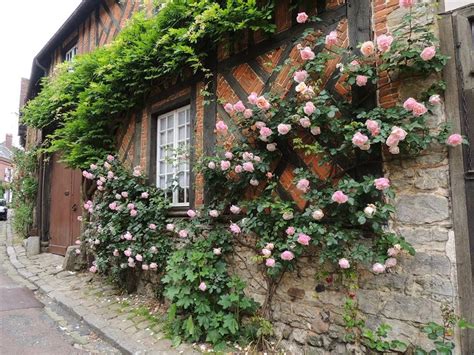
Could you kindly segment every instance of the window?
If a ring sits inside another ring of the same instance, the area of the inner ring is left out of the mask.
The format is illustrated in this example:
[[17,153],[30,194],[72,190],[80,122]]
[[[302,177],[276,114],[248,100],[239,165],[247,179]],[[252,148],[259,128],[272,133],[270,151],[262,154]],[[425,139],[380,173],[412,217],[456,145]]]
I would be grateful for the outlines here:
[[172,205],[176,207],[189,205],[190,174],[189,153],[190,131],[190,105],[178,109],[159,116],[157,123],[157,186],[162,189],[166,190]]
[[77,52],[78,50],[76,45],[74,45],[73,47],[66,52],[64,56],[64,60],[69,62],[73,60],[73,59],[77,54]]

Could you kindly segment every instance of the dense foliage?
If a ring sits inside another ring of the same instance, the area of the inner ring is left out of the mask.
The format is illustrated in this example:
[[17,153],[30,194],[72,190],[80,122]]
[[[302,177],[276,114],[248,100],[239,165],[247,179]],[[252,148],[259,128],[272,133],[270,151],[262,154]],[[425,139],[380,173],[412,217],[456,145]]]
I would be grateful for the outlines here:
[[37,157],[36,150],[29,151],[25,151],[15,148],[13,156],[13,166],[14,174],[12,182],[10,186],[13,198],[12,205],[14,210],[13,227],[17,234],[24,238],[28,237],[28,233],[33,223],[33,213],[35,205],[38,185],[36,175]]
[[40,94],[28,103],[23,112],[22,121],[28,125],[41,128],[48,126],[58,127],[47,141],[49,152],[61,151],[63,160],[70,166],[84,168],[100,159],[115,148],[113,134],[126,114],[143,104],[150,93],[166,77],[181,78],[198,73],[206,75],[206,57],[224,35],[231,36],[248,29],[269,32],[274,29],[269,21],[272,16],[272,5],[258,6],[255,0],[232,0],[221,2],[206,0],[171,0],[154,16],[148,18],[144,12],[137,14],[110,45],[78,57],[72,62],[63,63],[57,67],[54,75],[44,79]]

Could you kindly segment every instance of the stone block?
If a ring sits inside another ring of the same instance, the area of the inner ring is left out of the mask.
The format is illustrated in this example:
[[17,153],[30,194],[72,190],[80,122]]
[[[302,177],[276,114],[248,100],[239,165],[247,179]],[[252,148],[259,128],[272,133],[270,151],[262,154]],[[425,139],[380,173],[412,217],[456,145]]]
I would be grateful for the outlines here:
[[32,237],[28,237],[26,241],[26,251],[28,256],[31,256],[36,255],[40,253],[40,237],[38,236],[30,236]]
[[76,249],[80,249],[78,245],[74,245],[67,248],[65,257],[63,261],[62,268],[64,270],[74,271],[78,271],[82,269],[85,269],[86,265],[85,261],[81,258],[81,254],[76,254]]
[[414,195],[400,195],[396,201],[396,217],[400,222],[414,224],[421,224],[439,222],[447,219],[449,215],[448,199],[446,197],[429,194],[416,194]]

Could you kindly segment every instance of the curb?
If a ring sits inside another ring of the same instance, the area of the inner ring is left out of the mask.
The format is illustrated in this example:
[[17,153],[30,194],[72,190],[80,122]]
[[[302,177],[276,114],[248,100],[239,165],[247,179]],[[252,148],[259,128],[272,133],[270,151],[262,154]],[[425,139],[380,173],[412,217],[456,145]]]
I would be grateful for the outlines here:
[[123,353],[128,355],[139,354],[145,354],[145,350],[139,350],[131,347],[120,340],[123,335],[114,330],[107,329],[106,324],[89,313],[85,307],[80,311],[76,310],[63,296],[53,291],[47,289],[42,285],[30,279],[33,275],[29,272],[23,264],[19,262],[14,248],[12,245],[12,237],[11,226],[9,222],[7,222],[6,229],[6,251],[10,262],[21,276],[26,280],[34,285],[36,289],[44,295],[50,298],[62,308],[66,311],[83,321],[90,328],[106,341]]

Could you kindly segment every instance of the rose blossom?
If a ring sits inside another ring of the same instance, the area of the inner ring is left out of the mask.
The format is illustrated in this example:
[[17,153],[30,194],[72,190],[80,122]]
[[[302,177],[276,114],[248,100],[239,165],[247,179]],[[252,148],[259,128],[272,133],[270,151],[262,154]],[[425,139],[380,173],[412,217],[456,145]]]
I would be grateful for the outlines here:
[[315,104],[314,106],[313,102],[309,101],[310,102],[306,102],[306,103],[303,110],[304,111],[306,115],[311,116],[309,115],[313,114],[316,109]]
[[393,135],[398,139],[402,141],[404,140],[407,134],[407,132],[401,128],[396,126],[393,126],[392,128],[391,135]]
[[201,282],[198,287],[200,290],[204,292],[207,288],[207,286],[205,282]]
[[385,266],[379,263],[375,263],[372,268],[372,271],[377,274],[385,272]]
[[284,135],[286,135],[291,129],[291,125],[282,123],[277,126],[277,131],[278,129],[279,134]]
[[395,258],[388,258],[385,262],[385,267],[387,268],[391,268],[396,266],[397,264],[397,259]]
[[114,173],[111,171],[110,170],[107,174],[107,179],[111,180],[112,179],[114,178]]
[[370,146],[370,145],[368,142],[368,137],[360,132],[356,132],[353,137],[352,139],[352,143],[358,147],[363,150],[367,150]]
[[462,144],[463,140],[463,137],[459,134],[453,134],[449,136],[446,142],[447,145],[454,147]]
[[166,230],[170,231],[174,231],[175,227],[175,225],[171,223],[170,223],[166,225]]
[[143,258],[142,255],[138,254],[137,254],[135,258],[136,258],[136,260],[141,262],[142,260],[143,262]]
[[271,106],[270,104],[264,96],[261,96],[257,98],[256,104],[258,108],[264,110],[268,110]]
[[399,154],[400,150],[398,146],[392,146],[390,147],[389,148],[389,152],[392,154]]
[[376,206],[372,204],[368,204],[364,209],[364,214],[369,218],[373,217],[373,216],[376,212]]
[[305,12],[301,12],[297,14],[296,21],[301,24],[306,22],[308,20],[308,16]]
[[275,263],[275,260],[273,258],[270,258],[266,259],[265,263],[267,267],[274,267]]
[[441,104],[441,100],[440,95],[431,95],[429,99],[429,103],[433,105],[439,105]]
[[322,132],[321,131],[320,127],[314,127],[312,128],[311,128],[310,132],[312,132],[310,133],[314,135],[318,135]]
[[277,144],[275,143],[271,143],[266,145],[266,149],[271,152],[275,151],[276,149]]
[[228,170],[230,168],[231,164],[229,161],[222,160],[220,163],[221,170],[224,171]]
[[342,204],[347,202],[348,200],[348,196],[343,193],[343,192],[339,190],[335,192],[334,193],[332,196],[332,201],[339,203],[337,204]]
[[349,260],[345,258],[341,258],[338,262],[340,268],[345,269],[346,269],[350,268],[350,264]]
[[428,111],[426,107],[423,103],[416,103],[413,107],[412,114],[416,117],[420,116],[424,114]]
[[268,179],[272,179],[273,178],[273,174],[271,172],[267,172],[266,175],[266,176]]
[[356,78],[356,85],[360,87],[367,85],[368,77],[364,75],[357,75]]
[[208,163],[208,168],[212,170],[214,170],[216,166],[214,162],[213,163],[212,161]]
[[242,166],[244,171],[249,172],[253,172],[254,170],[254,166],[252,162],[244,162]]
[[414,107],[417,103],[417,102],[414,98],[410,97],[403,103],[403,107],[408,111],[412,111]]
[[146,271],[149,270],[149,265],[147,264],[142,264],[142,270]]
[[230,208],[231,213],[235,214],[239,214],[241,210],[238,206],[234,205],[233,204]]
[[400,0],[399,2],[399,6],[402,8],[408,8],[412,6],[413,6],[414,0]]
[[337,31],[331,31],[325,38],[325,43],[327,46],[331,46],[336,44],[337,42]]
[[290,261],[291,260],[294,258],[294,254],[290,251],[286,250],[287,251],[282,252],[280,256],[282,260]]
[[107,170],[110,170],[112,166],[107,162],[106,163],[105,161],[104,166]]
[[224,106],[225,111],[230,114],[233,114],[234,110],[234,108],[232,104],[230,103],[226,103]]
[[121,194],[123,198],[128,198],[128,192],[122,192]]
[[379,51],[381,52],[385,52],[389,50],[394,39],[392,36],[383,34],[377,37],[377,46]]
[[233,109],[237,112],[243,113],[245,110],[246,109],[243,103],[241,102],[243,101],[238,101],[237,103],[233,105]]
[[358,70],[360,67],[360,63],[356,60],[354,60],[350,62],[348,68],[349,66],[349,70],[354,71]]
[[214,218],[218,217],[219,216],[219,212],[216,210],[211,210],[210,212],[209,210],[209,215]]
[[126,240],[132,240],[133,238],[133,237],[131,233],[127,231],[124,235],[123,238]]
[[248,102],[251,104],[255,105],[257,101],[258,96],[257,93],[253,92],[248,96]]
[[253,179],[253,178],[249,181],[250,185],[254,186],[258,186],[259,185],[259,181],[257,179]]
[[314,53],[311,49],[310,47],[306,47],[301,50],[300,51],[301,60],[302,58],[304,61],[308,60],[312,60],[315,58],[315,54]]
[[214,255],[221,255],[221,248],[214,248],[213,251]]
[[271,251],[265,248],[261,250],[262,254],[263,255],[267,257],[271,255]]
[[324,214],[322,210],[320,209],[318,209],[312,212],[312,218],[316,220],[321,220],[324,216]]
[[110,210],[116,210],[117,208],[117,202],[114,202],[110,203],[108,207],[109,207]]
[[250,109],[245,109],[244,114],[243,112],[244,117],[248,119],[249,118],[253,116],[253,111]]
[[150,264],[150,269],[152,270],[156,270],[158,266],[157,263],[153,263],[155,262],[151,263]]
[[309,241],[311,240],[311,237],[303,233],[299,233],[298,236],[297,242],[301,244],[302,245],[309,245]]
[[92,265],[89,269],[90,272],[95,273],[97,272],[97,267],[94,265]]
[[188,217],[193,218],[197,216],[195,215],[197,215],[195,211],[191,209],[190,208],[187,212]]
[[397,256],[400,252],[400,250],[394,247],[392,247],[387,250],[387,255],[391,257],[393,257]]
[[255,125],[257,129],[261,129],[261,128],[266,126],[266,123],[261,121],[257,121],[256,123],[255,121]]
[[110,155],[107,156],[107,161],[111,162],[115,160],[114,156]]
[[158,250],[156,246],[153,246],[150,248],[150,252],[154,254],[155,254],[159,251]]
[[375,50],[375,47],[373,42],[371,41],[367,41],[363,43],[362,44],[360,50],[363,55],[363,56],[367,57],[373,54]]
[[300,70],[295,72],[293,77],[295,81],[295,82],[300,83],[304,82],[308,77],[308,74],[306,70]]
[[304,93],[307,89],[307,85],[303,82],[299,83],[295,88],[295,91],[298,93]]
[[151,223],[150,225],[149,223],[149,229],[154,230],[156,230],[157,226],[155,224]]
[[235,223],[231,223],[230,225],[230,229],[232,233],[237,234],[239,234],[241,231],[240,227],[236,224]]
[[143,199],[147,199],[149,197],[149,193],[148,192],[144,192],[141,194],[141,198]]
[[374,180],[374,184],[376,188],[376,189],[380,190],[384,190],[390,187],[390,180],[386,178],[382,177],[383,178],[378,178]]
[[127,208],[131,210],[135,208],[135,205],[133,203],[129,203],[127,206]]
[[254,154],[250,152],[244,152],[242,155],[243,160],[248,161],[253,160],[254,156]]
[[98,187],[101,187],[103,184],[104,183],[100,180],[99,179],[96,183]]
[[274,244],[272,243],[267,243],[265,247],[265,248],[269,250],[273,250],[274,248]]
[[431,46],[424,49],[423,50],[420,54],[420,57],[425,61],[431,60],[436,54],[436,48],[433,46]]
[[243,169],[241,165],[236,165],[234,169],[234,170],[236,173],[240,173],[244,170]]
[[125,256],[130,257],[132,255],[132,251],[130,249],[126,249],[124,252],[124,254]]
[[118,257],[120,254],[118,250],[119,249],[115,249],[113,252],[113,256]]
[[227,132],[228,128],[228,126],[221,120],[216,123],[216,131],[223,134]]
[[117,193],[116,195],[115,193],[115,197],[118,201],[119,200],[122,198],[122,195]]
[[134,210],[130,210],[130,215],[133,217],[137,216],[138,212],[137,210],[133,209]]
[[260,136],[266,140],[269,136],[273,133],[271,129],[267,127],[262,127],[259,132]]
[[288,221],[289,220],[293,219],[294,215],[293,216],[293,212],[289,211],[291,212],[284,212],[282,216],[283,219]]
[[184,230],[180,230],[178,233],[179,237],[184,238],[188,236],[188,231],[183,229]]
[[380,127],[377,121],[368,119],[369,120],[366,120],[365,124],[367,128],[370,132],[372,136],[377,136],[380,132]]
[[309,118],[308,117],[304,117],[299,120],[300,125],[304,128],[309,128],[311,126],[311,122]]
[[309,184],[310,184],[309,180],[305,179],[300,179],[297,184],[296,186],[298,190],[303,191],[301,192],[307,193],[309,190]]

